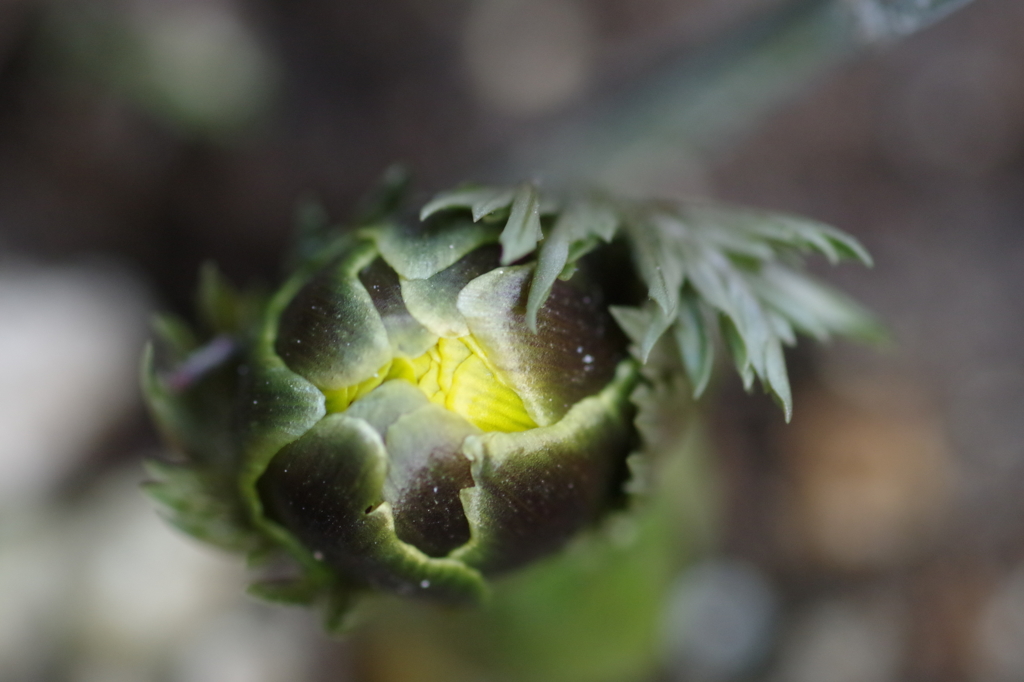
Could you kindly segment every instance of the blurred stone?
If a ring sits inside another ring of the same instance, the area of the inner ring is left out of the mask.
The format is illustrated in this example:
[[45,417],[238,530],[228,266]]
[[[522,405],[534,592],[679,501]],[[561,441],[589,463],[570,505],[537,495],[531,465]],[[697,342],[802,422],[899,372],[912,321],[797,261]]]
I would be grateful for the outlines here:
[[803,613],[799,614],[782,650],[778,667],[772,679],[782,682],[894,682],[898,677],[903,656],[904,620],[900,604],[889,598],[879,597],[866,600],[849,599],[823,602],[812,605]]
[[0,528],[0,676],[6,680],[31,680],[44,679],[51,660],[60,654],[60,640],[56,635],[61,631],[70,595],[67,566],[74,563],[69,561],[67,545],[50,524],[43,522],[26,523],[16,528],[9,518]]
[[571,101],[585,90],[592,76],[595,35],[588,6],[576,0],[482,0],[472,4],[464,35],[464,56],[472,84],[480,100],[501,113],[516,116],[533,116],[551,111]]
[[292,682],[309,678],[323,643],[316,620],[307,611],[291,611],[256,603],[244,595],[245,570],[235,557],[221,554],[181,534],[164,522],[139,488],[141,473],[135,465],[110,474],[69,510],[44,512],[16,525],[9,517],[0,527],[0,679],[18,682],[51,679],[81,682]]
[[673,679],[692,681],[727,680],[751,671],[761,663],[771,648],[778,607],[776,594],[766,578],[754,567],[740,562],[721,560],[700,563],[687,570],[679,577],[668,598],[664,624],[664,646]]
[[901,563],[929,544],[947,511],[954,471],[942,429],[915,388],[884,374],[874,378],[850,380],[844,395],[822,390],[797,394],[798,418],[780,431],[780,447],[787,467],[789,484],[783,487],[779,503],[784,510],[780,530],[783,542],[804,555],[838,569],[851,570],[879,569]]
[[[175,650],[173,682],[294,682],[310,678],[313,643],[321,641],[315,622],[306,612],[276,608],[264,604],[244,603],[220,616],[210,619],[192,632],[187,640]],[[342,671],[336,671],[335,682],[344,682],[349,677]]]
[[73,567],[76,589],[75,636],[87,660],[147,662],[232,605],[242,594],[245,582],[244,570],[234,558],[203,546],[168,526],[139,488],[140,472],[130,470],[103,482],[73,526],[81,554]]
[[126,273],[98,266],[45,268],[6,263],[0,269],[0,450],[0,513],[38,501],[56,485],[136,401],[136,379],[138,356],[147,331],[148,298],[142,283]]
[[980,682],[1010,682],[1024,679],[1024,566],[1019,566],[993,589],[983,608],[976,626],[976,667],[974,679]]

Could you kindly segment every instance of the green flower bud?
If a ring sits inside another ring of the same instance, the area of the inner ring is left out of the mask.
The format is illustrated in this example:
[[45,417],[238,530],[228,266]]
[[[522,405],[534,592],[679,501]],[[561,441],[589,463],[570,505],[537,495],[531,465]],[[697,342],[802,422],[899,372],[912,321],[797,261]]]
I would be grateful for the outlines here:
[[[352,582],[386,589],[458,598],[479,593],[481,575],[507,570],[555,550],[608,507],[615,475],[621,474],[631,443],[633,408],[628,398],[637,378],[636,363],[626,357],[626,341],[604,306],[600,289],[580,275],[556,285],[538,315],[536,332],[529,331],[524,318],[533,264],[500,266],[500,248],[462,235],[473,223],[435,220],[439,232],[413,252],[388,251],[391,228],[369,228],[345,242],[334,258],[271,302],[261,349],[248,360],[249,369],[259,375],[271,359],[313,385],[322,396],[311,397],[326,413],[312,428],[274,454],[255,484],[264,517],[293,534],[313,555]],[[240,404],[259,402],[243,388]],[[412,280],[398,273],[422,275]]]
[[430,201],[416,221],[387,208],[354,229],[337,232],[317,223],[305,233],[296,272],[268,300],[240,294],[207,269],[200,291],[200,309],[211,340],[201,346],[183,325],[164,318],[160,360],[148,351],[143,372],[145,394],[158,423],[185,458],[178,464],[154,464],[153,495],[172,510],[172,521],[197,537],[250,554],[252,561],[274,567],[282,554],[294,560],[294,576],[256,585],[257,594],[281,600],[309,602],[326,595],[338,615],[354,592],[371,589],[469,602],[485,594],[485,580],[557,551],[641,487],[627,472],[646,468],[634,458],[650,458],[633,423],[651,391],[633,389],[672,375],[687,376],[694,396],[707,386],[718,334],[723,337],[747,385],[757,377],[789,412],[789,391],[781,348],[800,330],[814,335],[871,330],[860,309],[795,272],[785,251],[816,249],[831,257],[867,257],[855,241],[823,225],[735,210],[618,202],[600,196],[550,202],[528,185],[511,189],[461,189]]

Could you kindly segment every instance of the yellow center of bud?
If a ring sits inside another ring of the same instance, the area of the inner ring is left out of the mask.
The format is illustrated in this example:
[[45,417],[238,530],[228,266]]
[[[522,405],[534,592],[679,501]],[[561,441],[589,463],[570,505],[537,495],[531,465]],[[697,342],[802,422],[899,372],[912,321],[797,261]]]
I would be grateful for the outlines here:
[[484,431],[519,432],[538,426],[527,413],[520,397],[515,391],[500,380],[473,337],[469,336],[453,339],[441,338],[436,345],[417,358],[396,357],[379,370],[374,376],[358,384],[326,393],[328,412],[343,412],[351,403],[367,394],[385,381],[402,379],[414,384],[433,402],[457,414]]

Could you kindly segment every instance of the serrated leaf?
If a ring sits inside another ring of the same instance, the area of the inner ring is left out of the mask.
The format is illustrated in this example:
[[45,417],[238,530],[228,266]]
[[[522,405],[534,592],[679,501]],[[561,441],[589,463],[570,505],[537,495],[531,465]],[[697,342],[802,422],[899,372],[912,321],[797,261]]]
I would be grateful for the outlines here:
[[646,362],[652,350],[658,341],[673,324],[676,320],[676,314],[668,315],[658,306],[654,306],[650,309],[652,314],[649,324],[639,345],[639,357],[642,362]]
[[783,409],[786,423],[790,422],[792,415],[792,395],[782,346],[776,336],[765,346],[765,372],[763,379],[766,389],[770,392]]
[[792,346],[796,344],[796,333],[789,321],[782,315],[776,311],[770,309],[765,311],[766,316],[775,334],[784,345]]
[[[828,225],[812,220],[790,215],[739,208],[704,205],[688,205],[681,209],[681,213],[707,229],[708,234],[719,233],[733,233],[741,240],[774,244],[792,249],[813,250],[823,254],[833,264],[842,259],[855,259],[870,267],[872,261],[869,254],[856,239]],[[722,240],[723,236],[717,235],[711,239]],[[739,247],[747,250],[760,247]],[[734,247],[740,244],[733,242]]]
[[763,348],[770,338],[772,332],[756,299],[744,279],[728,259],[719,252],[706,249],[700,258],[691,258],[688,262],[691,280],[696,291],[730,320],[742,341],[746,360],[758,375],[764,376]]
[[766,266],[755,280],[761,296],[769,306],[787,319],[798,330],[820,340],[826,340],[833,334],[839,334],[867,341],[879,341],[885,339],[885,332],[868,312],[848,298],[800,273],[781,266]]
[[736,368],[741,377],[744,388],[748,393],[752,390],[755,374],[749,359],[746,346],[731,320],[727,317],[721,316],[720,328],[727,347],[732,355]]
[[683,364],[691,383],[693,398],[698,398],[703,394],[710,380],[714,362],[714,336],[700,302],[692,291],[682,296],[679,316],[674,325],[674,334]]
[[[873,328],[855,307],[844,305],[842,299],[823,294],[780,262],[797,262],[801,252],[817,251],[833,262],[849,256],[870,264],[870,258],[856,240],[831,227],[810,220],[752,210],[692,204],[674,206],[662,204],[654,208],[632,205],[622,208],[629,217],[626,231],[641,278],[649,287],[649,295],[668,316],[630,316],[635,329],[631,333],[643,357],[667,317],[675,318],[679,291],[688,281],[698,300],[721,314],[723,335],[748,391],[757,378],[782,406],[788,418],[791,411],[791,394],[782,346],[795,343],[796,331],[805,331],[822,338],[841,329],[846,334]],[[708,365],[700,364],[704,340],[683,330],[699,329],[691,324],[676,323],[676,342],[685,368],[700,389]],[[692,310],[678,312],[681,319],[692,316]]]
[[503,247],[501,261],[504,266],[512,263],[532,252],[543,237],[540,220],[540,198],[535,187],[525,183],[516,190],[512,203],[511,212],[499,239]]
[[610,242],[617,230],[619,221],[614,212],[605,205],[582,201],[578,201],[568,207],[560,216],[539,250],[538,260],[530,289],[527,305],[527,323],[532,331],[536,331],[536,321],[537,313],[547,299],[556,278],[567,279],[574,271],[573,263],[597,245],[599,241]]
[[653,310],[627,306],[609,306],[609,312],[620,328],[634,344],[640,345],[653,321]]
[[511,204],[515,195],[515,190],[509,188],[467,187],[447,192],[440,193],[423,207],[420,212],[421,221],[441,211],[457,208],[469,209],[472,213],[474,221],[478,221],[485,216],[500,209],[505,208]]
[[641,278],[648,287],[648,295],[660,306],[666,317],[673,317],[677,312],[679,293],[684,280],[684,265],[676,245],[673,232],[685,231],[685,226],[669,216],[636,216],[626,222],[626,228],[631,237],[634,259]]

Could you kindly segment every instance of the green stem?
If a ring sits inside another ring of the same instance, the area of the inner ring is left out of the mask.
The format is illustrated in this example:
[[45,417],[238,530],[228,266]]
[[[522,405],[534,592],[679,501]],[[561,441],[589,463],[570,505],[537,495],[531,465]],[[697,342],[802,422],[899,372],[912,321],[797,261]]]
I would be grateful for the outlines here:
[[678,166],[680,158],[697,160],[713,156],[754,127],[765,114],[803,89],[815,77],[866,50],[897,41],[972,1],[968,0],[797,0],[730,33],[702,50],[685,54],[603,102],[586,104],[584,115],[571,115],[537,138],[534,144],[520,145],[497,173],[505,177],[522,177],[540,172],[545,179],[556,182],[586,180],[619,188],[642,184],[668,162]]

